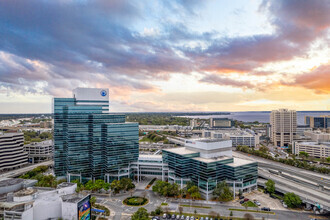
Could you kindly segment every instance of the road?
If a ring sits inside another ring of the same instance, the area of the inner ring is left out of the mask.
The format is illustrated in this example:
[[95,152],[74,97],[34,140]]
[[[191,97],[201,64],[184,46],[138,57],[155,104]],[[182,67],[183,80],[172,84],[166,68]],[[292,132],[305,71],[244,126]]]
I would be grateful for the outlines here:
[[21,175],[39,166],[45,165],[46,166],[53,166],[54,162],[55,161],[50,160],[48,161],[47,161],[31,165],[21,168],[13,170],[3,173],[0,174],[0,180],[2,179],[16,177]]
[[[179,204],[202,206],[210,208],[201,208],[183,207],[183,212],[192,214],[196,211],[200,214],[208,214],[212,211],[221,214],[219,215],[229,216],[231,211],[229,209],[231,208],[242,209],[242,206],[237,207],[235,206],[227,206],[229,205],[213,202],[206,203],[204,201],[202,205],[200,202],[188,200],[172,200],[156,195],[150,190],[146,190],[146,196],[150,202],[146,205],[142,207],[146,208],[149,212],[153,211],[164,202],[168,203],[168,206],[162,206],[163,210],[174,211],[179,212]],[[118,220],[131,219],[130,217],[133,213],[137,211],[139,207],[131,207],[127,206],[122,203],[123,199],[131,195],[121,195],[123,196],[107,197],[108,198],[101,197],[97,197],[97,203],[100,203],[110,208],[111,212],[111,219]],[[249,212],[245,211],[233,211],[234,217],[243,217],[247,213],[252,214],[255,218],[276,219],[281,219],[285,220],[290,219],[298,219],[302,220],[309,219],[313,217],[318,217],[308,212],[285,211],[281,210],[272,210],[276,214],[257,213]],[[132,195],[137,196],[142,196],[144,191],[145,190],[138,190]],[[248,208],[252,210],[257,208]]]

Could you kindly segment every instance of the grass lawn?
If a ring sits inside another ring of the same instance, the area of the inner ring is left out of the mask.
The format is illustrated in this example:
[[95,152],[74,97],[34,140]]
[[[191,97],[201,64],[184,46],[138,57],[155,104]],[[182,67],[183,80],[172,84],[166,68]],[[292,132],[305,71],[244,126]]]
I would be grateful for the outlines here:
[[204,208],[208,209],[212,207],[206,206],[197,206],[191,205],[193,206],[187,205],[181,205],[179,206],[186,207],[199,208]]
[[143,202],[143,198],[130,198],[128,201],[131,203],[142,203]]
[[275,212],[267,211],[262,211],[254,210],[242,209],[238,209],[230,208],[227,210],[234,211],[238,211],[247,212],[262,213],[271,214],[275,215]]
[[167,203],[161,203],[162,206],[167,206],[169,204]]
[[256,204],[251,201],[246,201],[248,202],[243,203],[242,206],[253,207],[258,207]]

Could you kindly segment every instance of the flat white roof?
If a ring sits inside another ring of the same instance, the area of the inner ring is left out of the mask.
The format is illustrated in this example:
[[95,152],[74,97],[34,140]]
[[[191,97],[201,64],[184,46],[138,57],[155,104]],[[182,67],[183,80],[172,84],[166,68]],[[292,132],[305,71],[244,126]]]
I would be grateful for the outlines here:
[[154,159],[158,159],[162,158],[162,155],[144,155],[146,154],[142,155],[144,154],[139,154],[139,159],[147,159],[151,158]]
[[174,153],[181,155],[185,155],[189,154],[198,153],[195,151],[189,150],[185,147],[178,147],[180,148],[165,149],[162,150]]
[[234,158],[234,162],[233,163],[225,164],[232,167],[235,167],[249,164],[254,163],[255,163],[255,161],[247,160],[239,158],[235,158],[234,156],[233,160]]

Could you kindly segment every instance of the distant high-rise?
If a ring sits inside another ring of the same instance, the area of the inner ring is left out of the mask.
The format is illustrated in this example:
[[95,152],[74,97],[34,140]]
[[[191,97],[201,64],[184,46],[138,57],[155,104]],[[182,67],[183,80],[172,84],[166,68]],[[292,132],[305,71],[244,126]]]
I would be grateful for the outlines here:
[[233,120],[226,118],[210,118],[210,128],[230,128],[234,126],[234,124]]
[[309,126],[311,128],[318,128],[323,129],[330,128],[330,115],[324,115],[322,116],[315,117],[311,116],[305,116],[305,124]]
[[297,121],[296,110],[280,109],[278,110],[273,110],[270,115],[271,133],[271,139],[275,146],[288,146],[288,144],[292,143],[293,140],[296,134],[297,125]]
[[105,179],[108,181],[122,177],[130,177],[129,164],[137,160],[139,151],[138,138],[138,123],[125,123],[125,115],[115,114],[109,114],[109,93],[108,89],[83,88],[76,88],[73,93],[74,98],[54,98],[54,169],[56,176],[66,176],[70,179],[78,178],[83,181],[90,179]]

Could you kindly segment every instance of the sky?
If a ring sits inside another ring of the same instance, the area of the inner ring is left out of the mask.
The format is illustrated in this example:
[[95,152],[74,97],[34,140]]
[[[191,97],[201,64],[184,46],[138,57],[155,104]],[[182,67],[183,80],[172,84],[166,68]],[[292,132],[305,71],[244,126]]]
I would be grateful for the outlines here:
[[52,97],[71,97],[73,88],[83,87],[110,88],[110,112],[223,111],[266,111],[281,108],[300,110],[330,110],[330,0],[272,0],[268,1],[254,0],[163,0],[59,0],[55,1],[37,0],[0,0],[0,113],[51,113]]

